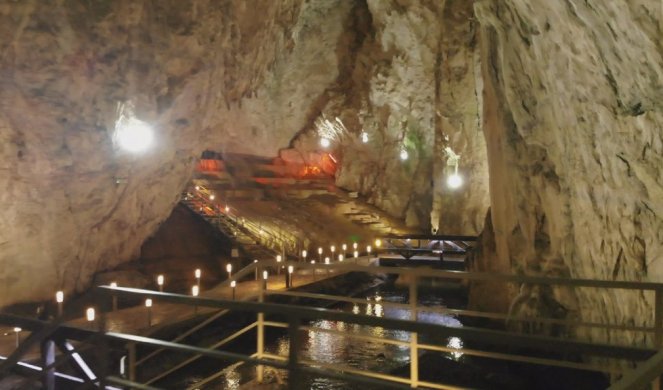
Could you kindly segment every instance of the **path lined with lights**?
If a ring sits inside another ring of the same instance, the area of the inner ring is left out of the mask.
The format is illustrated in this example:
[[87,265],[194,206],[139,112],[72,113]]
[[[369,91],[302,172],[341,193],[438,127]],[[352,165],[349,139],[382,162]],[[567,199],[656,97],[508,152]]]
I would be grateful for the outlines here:
[[[143,305],[121,308],[105,313],[106,331],[133,334],[148,335],[163,327],[215,312],[216,310],[208,308],[193,308],[186,306],[168,303],[160,303],[157,299],[147,298]],[[277,272],[267,273],[266,285],[268,290],[281,291],[304,286],[341,275],[345,272],[317,270],[296,270],[296,263],[290,270],[284,266]],[[260,284],[265,283],[264,275],[253,275],[253,280],[227,283],[221,283],[207,290],[201,290],[199,285],[192,286],[192,295],[213,299],[240,300],[250,300],[257,297],[260,289]],[[30,333],[17,328],[0,328],[1,336],[0,341],[0,356],[9,356],[17,346],[20,341],[26,339]],[[84,311],[84,316],[67,322],[67,324],[86,329],[98,329],[99,314],[95,308],[89,308]],[[25,356],[23,360],[30,361],[39,358],[40,354],[37,346]],[[162,275],[158,275],[159,291],[168,292],[167,283],[164,287]],[[55,296],[60,308],[64,302],[64,294],[59,290]],[[366,257],[356,258],[362,264],[369,264],[373,259]],[[198,269],[194,271],[198,281],[201,275]],[[291,277],[292,286],[288,287],[286,278]],[[112,307],[117,308],[118,302],[113,298]],[[111,283],[111,287],[118,287],[117,283]]]

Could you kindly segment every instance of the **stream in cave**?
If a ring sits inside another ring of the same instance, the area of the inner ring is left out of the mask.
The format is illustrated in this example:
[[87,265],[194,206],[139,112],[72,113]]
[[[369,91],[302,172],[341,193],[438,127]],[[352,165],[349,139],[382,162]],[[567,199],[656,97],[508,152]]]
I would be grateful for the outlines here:
[[[341,365],[384,373],[390,373],[409,364],[409,347],[363,340],[316,331],[301,331],[301,340],[300,355],[301,359]],[[345,303],[331,306],[335,309],[375,316],[400,319],[409,319],[410,311],[405,309],[386,307],[379,302],[407,303],[409,294],[407,287],[400,287],[393,283],[385,283],[368,290],[357,297],[367,297],[367,303],[359,305]],[[308,322],[309,326],[369,335],[381,338],[409,341],[409,332],[347,323],[338,321],[316,320]],[[255,368],[248,365],[234,365],[229,367],[219,379],[201,388],[204,389],[240,389],[241,385],[255,378]],[[304,374],[297,379],[297,388],[328,390],[356,388],[369,389],[366,385],[349,384],[339,380]],[[462,303],[457,289],[452,293],[441,294],[439,290],[420,289],[419,294],[419,305],[438,307],[449,305],[455,307]],[[289,346],[289,339],[284,329],[267,329],[266,334],[265,352],[287,357]],[[462,326],[461,322],[453,317],[425,311],[419,314],[420,321],[452,326]],[[180,378],[178,383],[170,383],[168,388],[185,388],[201,380],[208,374],[203,367],[198,367],[200,374],[188,375]],[[458,338],[437,338],[422,334],[419,341],[458,348],[464,343]],[[281,380],[287,383],[287,371],[265,368],[265,378],[275,382]],[[243,352],[255,351],[255,337],[248,337],[240,342],[239,349],[247,349]],[[444,354],[449,359],[456,360],[461,359],[462,353]],[[237,346],[233,346],[233,351],[238,351]]]

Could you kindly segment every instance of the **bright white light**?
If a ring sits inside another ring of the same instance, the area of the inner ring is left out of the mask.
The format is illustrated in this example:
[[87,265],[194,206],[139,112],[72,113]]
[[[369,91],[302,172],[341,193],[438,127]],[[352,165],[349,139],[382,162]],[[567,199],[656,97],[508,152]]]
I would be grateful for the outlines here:
[[[463,343],[461,339],[457,337],[450,337],[448,342],[447,347],[459,350],[463,350]],[[451,352],[451,354],[456,360],[462,357],[463,353],[461,352]]]
[[368,134],[366,132],[362,132],[360,136],[361,136],[361,139],[362,143],[367,143],[369,139]]
[[193,287],[192,285],[192,296],[197,297],[199,294],[199,287],[198,285],[194,285]]
[[334,245],[333,244],[330,248],[332,253],[335,252],[335,248],[336,249]]
[[215,199],[215,195],[213,194],[212,193],[209,197],[210,200],[214,200]]
[[347,245],[346,244],[342,244],[342,250],[345,251],[347,250]]
[[88,308],[86,311],[86,315],[87,321],[91,322],[94,321],[95,317],[95,309],[93,308]]
[[367,253],[370,254],[372,249],[370,245],[368,245],[367,248]]
[[325,264],[328,264],[326,265],[330,264],[330,259],[329,257],[325,257]]
[[355,249],[356,250],[358,246],[358,244],[359,243],[355,242],[353,244],[353,249]]
[[133,153],[138,153],[146,150],[153,144],[153,130],[147,123],[132,117],[118,122],[116,129],[116,139],[118,144],[121,148]]
[[145,300],[145,306],[149,308],[152,307],[153,302],[152,299],[149,298]]
[[268,279],[268,271],[263,271],[263,279],[266,280]]
[[111,282],[110,285],[111,288],[117,288],[118,286],[119,285],[115,282]]
[[282,256],[281,255],[277,255],[276,257],[276,261],[279,262],[283,261],[282,260]]
[[408,159],[409,157],[409,155],[406,149],[401,149],[400,154],[400,159],[404,161]]
[[195,278],[200,279],[201,277],[201,271],[200,269],[196,269],[194,272],[194,274]]
[[160,287],[161,286],[164,284],[164,276],[162,275],[158,275],[157,278],[157,283]]
[[359,257],[359,255],[358,251],[355,250],[353,253],[353,257],[355,258]]
[[302,252],[302,257],[305,258],[307,257],[307,252],[308,251],[304,250]]
[[320,256],[323,252],[323,251],[322,247],[319,247],[318,249],[318,253]]
[[196,189],[197,191],[201,189],[200,188],[197,184],[195,187],[195,191]]
[[63,291],[57,291],[56,294],[56,302],[58,303],[62,303],[64,299],[64,295]]
[[232,280],[234,281],[231,281],[230,286],[231,288],[235,288],[236,286],[236,281]]
[[463,181],[461,176],[456,173],[454,173],[448,177],[447,182],[448,186],[453,189],[459,188],[462,185]]
[[232,272],[232,264],[228,263],[230,264],[227,264],[226,269],[227,272],[230,273]]
[[289,266],[288,267],[288,273],[291,274],[293,273],[294,269],[295,268],[291,265]]
[[338,257],[338,261],[341,262],[345,259],[344,258],[343,254],[339,254]]
[[227,214],[230,210],[229,206],[225,206],[225,211]]
[[376,239],[375,242],[375,246],[379,248],[380,247],[382,243],[380,239]]
[[22,328],[18,327],[14,327],[14,329],[13,329],[15,333],[18,333],[22,331]]
[[329,147],[331,143],[329,139],[324,137],[320,139],[320,144],[323,148],[327,148]]

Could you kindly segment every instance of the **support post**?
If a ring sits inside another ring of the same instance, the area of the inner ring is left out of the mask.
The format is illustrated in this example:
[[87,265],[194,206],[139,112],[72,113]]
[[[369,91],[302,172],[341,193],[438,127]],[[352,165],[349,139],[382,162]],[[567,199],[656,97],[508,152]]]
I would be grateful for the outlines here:
[[[257,357],[262,360],[264,353],[264,313],[260,312],[257,315]],[[264,365],[257,365],[257,381],[259,384],[263,384],[264,374]],[[259,290],[258,303],[264,303],[264,297],[266,280],[265,283],[259,283]]]
[[[654,340],[656,349],[661,349],[663,346],[663,289],[656,289],[655,294],[654,331]],[[652,383],[652,390],[660,390],[663,388],[661,378],[659,375]]]
[[[418,388],[418,378],[419,374],[418,359],[418,334],[415,332],[411,332],[410,341],[410,372],[411,388]],[[410,317],[412,321],[417,321],[417,303],[418,299],[417,288],[418,281],[417,276],[413,275],[409,287]]]
[[129,363],[128,372],[128,379],[133,382],[135,382],[136,378],[136,344],[134,343],[130,343],[127,345],[128,353],[128,365]]
[[299,331],[300,319],[296,317],[292,317],[289,322],[288,330],[290,343],[289,347],[288,368],[289,372],[288,377],[288,388],[292,390],[296,389],[297,379],[299,376],[298,370],[299,366],[298,359],[299,346],[300,342],[299,337]]
[[43,341],[41,345],[41,357],[43,367],[51,366],[51,368],[46,369],[42,377],[42,384],[44,390],[55,390],[55,343],[52,339],[48,339]]

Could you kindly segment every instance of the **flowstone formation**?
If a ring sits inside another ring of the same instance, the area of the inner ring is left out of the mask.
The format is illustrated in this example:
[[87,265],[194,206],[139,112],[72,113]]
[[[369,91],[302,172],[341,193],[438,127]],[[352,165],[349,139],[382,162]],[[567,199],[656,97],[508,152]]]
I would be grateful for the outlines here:
[[[491,216],[484,233],[482,249],[473,267],[477,270],[619,280],[663,281],[663,38],[663,21],[660,2],[655,0],[597,2],[529,0],[485,0],[475,3],[476,16],[481,26],[482,73],[485,86],[483,104],[483,129],[486,137],[490,182]],[[653,296],[637,292],[583,289],[575,291],[557,289],[536,291],[525,289],[519,292],[530,302],[549,302],[538,308],[550,315],[578,317],[585,321],[651,325],[653,318]],[[474,303],[500,305],[506,309],[518,292],[501,288],[473,289]],[[629,342],[642,343],[646,338],[634,335]],[[606,339],[613,336],[596,332],[591,336]],[[513,311],[532,309],[519,304]]]

